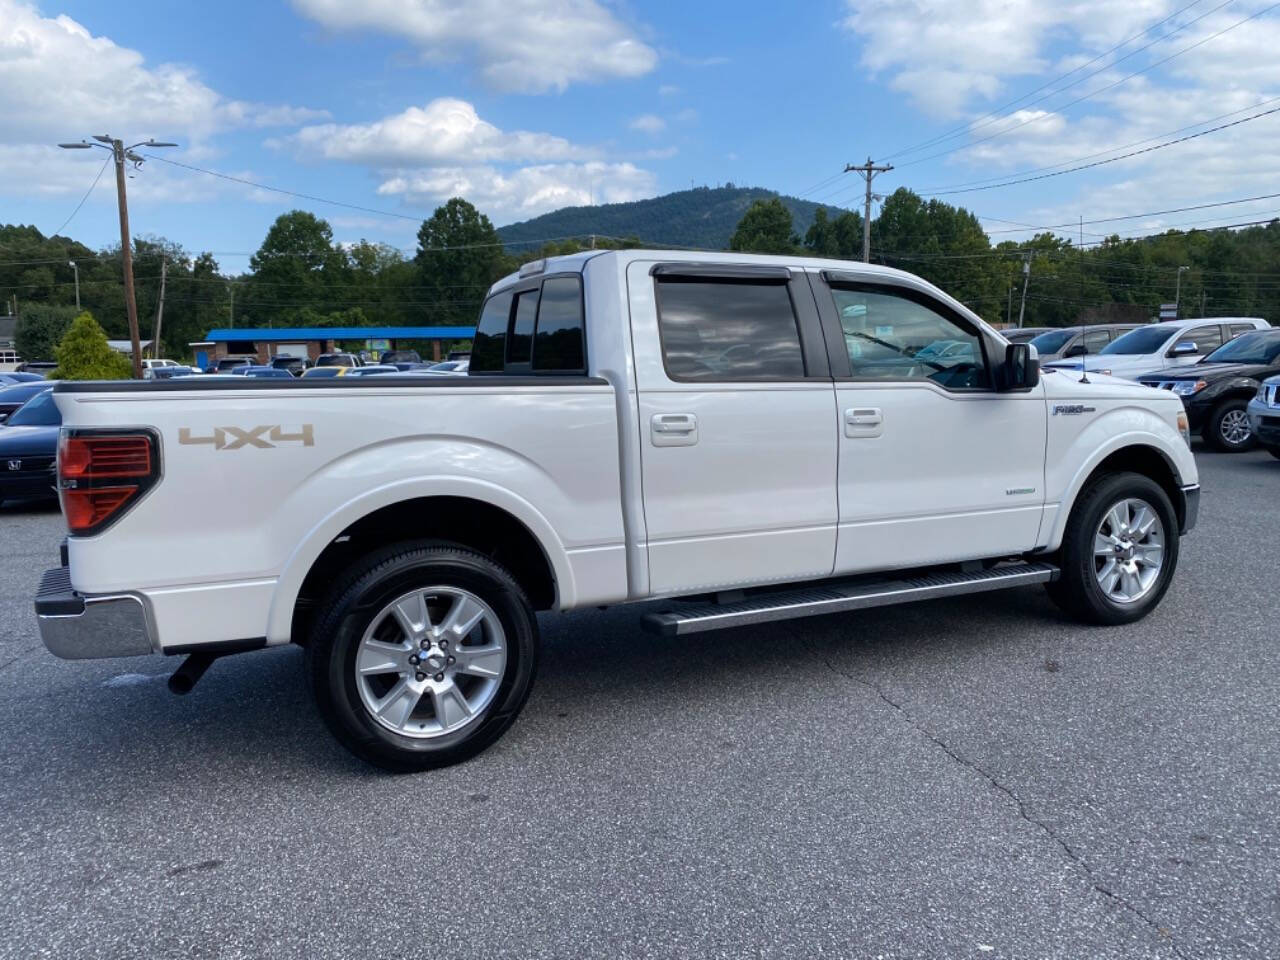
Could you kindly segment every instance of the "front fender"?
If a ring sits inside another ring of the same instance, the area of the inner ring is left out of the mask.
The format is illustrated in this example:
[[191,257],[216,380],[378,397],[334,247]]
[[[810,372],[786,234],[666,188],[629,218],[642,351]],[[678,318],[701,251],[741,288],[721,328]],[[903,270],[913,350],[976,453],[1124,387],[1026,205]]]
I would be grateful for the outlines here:
[[1213,405],[1224,399],[1235,398],[1250,400],[1256,393],[1260,384],[1259,380],[1246,377],[1234,377],[1208,387],[1196,399],[1198,403]]
[[1055,444],[1051,417],[1050,453],[1046,468],[1046,486],[1049,493],[1045,522],[1047,534],[1041,537],[1042,549],[1055,550],[1060,546],[1071,510],[1088,479],[1103,461],[1127,447],[1146,447],[1158,453],[1169,467],[1179,488],[1198,483],[1198,473],[1193,455],[1174,425],[1149,409],[1125,405],[1106,411],[1069,439]]

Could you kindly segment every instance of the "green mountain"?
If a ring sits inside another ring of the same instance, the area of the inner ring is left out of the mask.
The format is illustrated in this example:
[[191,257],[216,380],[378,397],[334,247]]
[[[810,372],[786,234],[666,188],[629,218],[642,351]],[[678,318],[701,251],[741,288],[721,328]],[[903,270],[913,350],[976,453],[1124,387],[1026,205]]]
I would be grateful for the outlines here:
[[725,249],[737,223],[755,200],[779,196],[792,213],[794,229],[802,238],[812,222],[816,210],[822,205],[755,187],[737,187],[730,184],[723,187],[701,187],[634,202],[563,208],[535,218],[498,228],[499,235],[507,243],[520,243],[520,249],[527,249],[537,241],[563,237],[584,237],[591,234],[622,238],[638,237],[645,245]]

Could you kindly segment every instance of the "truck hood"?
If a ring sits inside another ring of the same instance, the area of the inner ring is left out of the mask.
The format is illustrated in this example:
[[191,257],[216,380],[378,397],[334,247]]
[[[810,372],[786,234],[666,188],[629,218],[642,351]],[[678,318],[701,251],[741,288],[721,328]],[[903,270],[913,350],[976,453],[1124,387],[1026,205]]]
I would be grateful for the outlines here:
[[1096,373],[1089,373],[1087,382],[1080,383],[1081,372],[1077,370],[1047,368],[1042,375],[1046,398],[1052,404],[1056,402],[1073,402],[1084,403],[1091,399],[1132,401],[1141,406],[1161,413],[1180,412],[1183,408],[1181,398],[1167,391],[1158,391],[1132,380]]
[[1151,369],[1152,365],[1157,362],[1147,355],[1113,354],[1115,355],[1091,355],[1082,360],[1076,359],[1065,361],[1053,361],[1048,365],[1056,369],[1079,371],[1083,368],[1092,371],[1110,370],[1115,376],[1124,376],[1126,373],[1136,371],[1144,373]]
[[1143,375],[1144,379],[1175,380],[1187,380],[1191,381],[1202,380],[1214,381],[1234,377],[1246,377],[1257,378],[1273,368],[1274,364],[1224,363],[1202,363],[1189,366],[1167,368]]

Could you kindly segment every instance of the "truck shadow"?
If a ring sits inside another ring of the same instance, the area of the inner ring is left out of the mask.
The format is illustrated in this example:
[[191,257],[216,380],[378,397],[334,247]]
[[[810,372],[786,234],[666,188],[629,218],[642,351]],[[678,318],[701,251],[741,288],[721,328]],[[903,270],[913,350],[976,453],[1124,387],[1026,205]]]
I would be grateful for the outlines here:
[[[651,722],[654,711],[682,706],[710,711],[754,697],[767,685],[794,684],[807,689],[839,682],[831,662],[838,657],[841,672],[878,671],[903,660],[914,667],[1018,643],[1058,615],[1039,589],[1006,591],[998,598],[970,597],[860,612],[856,619],[834,615],[710,633],[689,638],[658,638],[640,630],[638,607],[542,617],[543,656],[534,692],[519,723],[497,745],[472,764],[531,762],[555,740]],[[75,684],[25,702],[26,720],[0,754],[15,765],[15,783],[28,776],[89,784],[102,775],[104,757],[110,757],[111,780],[129,784],[130,793],[152,781],[166,794],[214,782],[252,784],[251,789],[269,792],[296,780],[382,776],[339,746],[320,719],[307,686],[301,649],[284,648],[230,657],[216,663],[188,697],[169,694],[164,681],[179,660],[136,662],[148,674],[120,672],[130,661],[79,667],[96,671],[91,697]]]

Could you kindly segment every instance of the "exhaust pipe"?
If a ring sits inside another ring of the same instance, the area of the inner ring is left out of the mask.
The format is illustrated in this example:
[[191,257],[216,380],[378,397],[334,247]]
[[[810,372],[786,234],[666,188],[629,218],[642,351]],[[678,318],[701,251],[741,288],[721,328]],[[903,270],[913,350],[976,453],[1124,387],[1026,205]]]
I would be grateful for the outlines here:
[[213,653],[201,652],[196,652],[189,655],[171,676],[168,681],[168,688],[174,695],[185,695],[191,692],[194,687],[217,657]]

